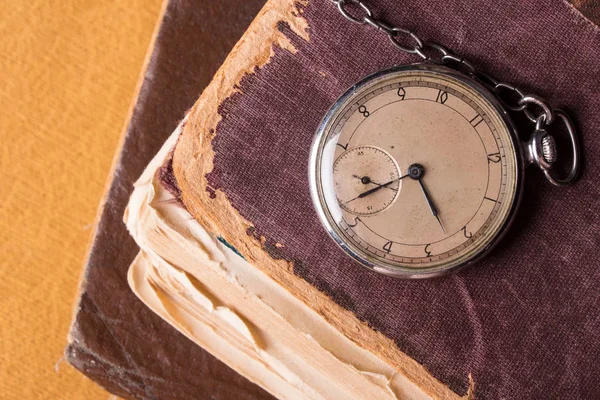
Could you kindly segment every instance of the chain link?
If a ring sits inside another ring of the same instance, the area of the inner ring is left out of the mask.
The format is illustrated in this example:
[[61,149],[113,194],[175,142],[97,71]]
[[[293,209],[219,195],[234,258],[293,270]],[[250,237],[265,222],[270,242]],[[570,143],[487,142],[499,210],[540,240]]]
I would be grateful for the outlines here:
[[[384,21],[375,17],[372,9],[361,0],[329,0],[338,7],[340,12],[348,21],[362,25],[367,24],[386,34],[394,46],[406,53],[419,55],[423,60],[445,65],[471,76],[493,91],[507,109],[517,112],[523,112],[534,125],[541,121],[543,126],[551,125],[554,119],[552,110],[541,97],[533,94],[525,94],[521,89],[508,83],[501,82],[487,74],[480,72],[467,60],[455,54],[440,44],[424,41],[409,29],[391,25]],[[535,105],[542,111],[536,114],[532,109]]]
[[[500,102],[508,109],[515,112],[523,112],[527,119],[534,124],[536,130],[543,130],[551,125],[556,120],[555,115],[559,115],[559,119],[566,127],[572,139],[576,133],[567,114],[562,111],[552,108],[540,97],[534,94],[527,94],[517,87],[508,83],[502,82],[487,74],[479,71],[467,60],[455,54],[440,44],[423,40],[409,29],[391,25],[384,21],[375,17],[372,9],[361,0],[330,0],[347,20],[355,24],[368,25],[386,34],[393,45],[402,51],[411,54],[416,54],[424,60],[447,66],[470,76],[495,93]],[[574,159],[578,165],[579,150],[577,142],[573,142]],[[577,174],[570,174],[567,180],[559,181],[563,184],[572,182]],[[553,181],[547,173],[545,173],[555,185],[557,180]],[[579,169],[574,164],[572,171]]]

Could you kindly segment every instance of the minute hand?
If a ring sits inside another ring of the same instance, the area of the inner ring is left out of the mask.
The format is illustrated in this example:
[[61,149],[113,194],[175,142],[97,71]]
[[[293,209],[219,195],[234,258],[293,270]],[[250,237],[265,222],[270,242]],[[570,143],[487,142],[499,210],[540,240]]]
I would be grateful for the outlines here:
[[422,181],[422,179],[418,179],[418,181],[425,196],[426,200],[433,215],[437,220],[441,227],[443,232],[445,233],[445,230],[442,224],[438,214],[439,214],[437,209],[434,204],[431,197]]

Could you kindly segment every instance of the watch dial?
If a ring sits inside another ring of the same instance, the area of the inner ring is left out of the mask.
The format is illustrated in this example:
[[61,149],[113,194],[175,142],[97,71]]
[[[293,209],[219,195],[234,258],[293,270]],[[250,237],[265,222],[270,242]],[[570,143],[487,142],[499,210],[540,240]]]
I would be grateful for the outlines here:
[[317,209],[324,223],[339,244],[362,262],[387,274],[416,276],[438,274],[467,262],[488,249],[503,230],[514,209],[518,189],[519,159],[510,129],[500,110],[468,79],[430,69],[411,68],[385,73],[364,81],[339,100],[323,122],[314,145],[311,157],[312,190]]

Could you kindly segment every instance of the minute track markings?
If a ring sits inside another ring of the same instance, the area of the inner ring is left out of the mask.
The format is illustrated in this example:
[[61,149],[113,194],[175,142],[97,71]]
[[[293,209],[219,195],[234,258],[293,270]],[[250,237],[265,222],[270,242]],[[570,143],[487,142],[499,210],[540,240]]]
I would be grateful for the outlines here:
[[[440,256],[446,254],[450,251],[462,247],[461,250],[467,247],[467,243],[473,242],[477,238],[482,235],[481,231],[487,228],[491,214],[475,233],[471,233],[471,237],[464,241],[454,248],[436,256]],[[394,244],[415,248],[441,243],[453,237],[459,233],[462,233],[463,229],[462,227],[453,233],[439,240],[428,243],[422,243],[412,244],[395,241],[391,241]],[[492,199],[486,196],[484,196],[476,211],[465,225],[465,226],[469,225],[478,214],[483,204],[486,199],[494,202],[498,205],[502,203],[497,200]],[[381,235],[369,227],[365,221],[361,219],[359,219],[363,226],[369,230],[373,234],[386,241],[390,241],[388,238]],[[420,259],[423,257],[409,257],[391,253],[392,256],[405,258],[406,259]],[[361,242],[363,242],[377,250],[379,248],[363,238],[361,238]],[[492,213],[497,213],[496,208],[498,206],[494,206]],[[364,218],[368,219],[370,215],[363,215]],[[504,193],[500,193],[502,197]],[[358,223],[357,224],[351,227],[355,227]],[[350,230],[354,233],[353,229]],[[361,236],[357,235],[355,236],[359,237]]]
[[[455,89],[439,85],[434,83],[434,86],[418,84],[412,85],[406,85],[398,86],[405,89],[405,96],[399,100],[395,100],[385,104],[369,112],[369,116],[387,106],[404,101],[416,100],[429,101],[446,106],[454,111],[468,122],[472,126],[471,120],[456,109],[447,104],[448,97],[446,95],[444,102],[437,101],[441,93],[451,94],[472,109],[479,115],[483,115],[482,119],[492,132],[495,141],[501,140],[494,135],[496,127],[485,119],[486,114],[481,109],[479,105],[471,101],[467,101],[459,96],[460,92],[455,91]],[[348,111],[349,114],[348,119],[357,111],[363,116],[363,120],[359,122],[348,139],[347,143],[350,143],[354,135],[364,122],[370,118],[365,118],[359,108],[365,106],[366,103],[375,97],[367,98],[369,95],[376,91],[384,88],[388,86],[387,90],[383,90],[382,94],[397,89],[392,85],[387,85],[379,89],[376,89],[362,96]],[[436,99],[416,97],[407,97],[406,89],[412,88],[421,88],[438,89],[438,94]],[[475,131],[483,142],[483,139],[477,130]],[[417,83],[424,83],[422,80]]]
[[[365,243],[367,246],[377,250],[378,247],[356,234],[352,228],[357,226],[359,222],[372,233],[387,242],[385,243],[391,242],[390,249],[394,244],[414,248],[421,248],[424,246],[428,246],[443,242],[453,237],[459,233],[463,233],[463,228],[462,228],[440,240],[429,243],[424,243],[410,244],[396,241],[392,241],[382,236],[370,228],[365,221],[357,217],[355,220],[357,224],[351,226],[345,221],[344,221],[352,233],[350,239],[354,239],[354,235],[360,239],[357,244]],[[445,254],[449,254],[453,251],[457,251],[453,254],[455,254],[464,249],[471,243],[483,234],[482,231],[489,228],[491,214],[488,218],[475,233],[470,233],[470,237],[465,237],[466,239],[457,246],[447,251],[437,255],[433,255],[425,257],[410,257],[388,252],[385,254],[389,254],[393,257],[411,260],[418,260],[430,257],[440,257]],[[475,214],[465,225],[466,228],[469,224],[478,213],[481,206],[480,206]],[[486,196],[485,195],[484,200],[486,199],[499,204],[501,203]],[[496,205],[491,213],[495,213]],[[369,219],[369,216],[364,217]]]
[[[344,220],[344,221],[352,233],[351,234],[350,239],[354,239],[355,236],[361,239],[356,243],[360,245],[363,243],[376,250],[379,248],[354,232],[353,228],[357,226],[359,222],[372,233],[386,242],[386,245],[389,242],[403,246],[414,248],[421,248],[424,246],[429,246],[443,242],[453,237],[459,233],[463,233],[463,228],[462,228],[440,240],[429,243],[422,243],[412,244],[395,241],[391,241],[374,231],[367,225],[365,221],[357,217],[356,220],[356,224],[351,226]],[[467,248],[468,244],[474,241],[484,233],[481,232],[489,227],[491,215],[488,218],[475,233],[470,233],[470,237],[464,237],[467,239],[461,242],[460,244],[453,248],[437,255],[433,255],[425,257],[440,257],[446,254],[450,255],[454,250],[455,254]],[[391,253],[391,251],[385,254],[389,254],[395,258],[401,258],[404,260],[420,260],[424,257],[410,257],[403,255]],[[465,225],[466,226],[476,217],[481,207],[481,204],[477,211]],[[482,201],[486,199],[499,204],[501,203],[486,196]],[[497,213],[495,205],[492,214]],[[370,216],[362,216],[366,218]],[[343,230],[347,232],[347,228]]]
[[[419,243],[413,244],[396,241],[392,240],[393,243],[403,246],[412,247],[422,247],[428,244],[432,244],[431,245],[440,243],[462,232],[462,226],[461,228],[449,235],[442,239],[428,243]],[[371,216],[367,215],[363,215],[359,218],[359,222],[372,233],[378,237],[385,241],[390,241],[390,239],[383,236],[376,232],[368,226],[365,220],[370,218]],[[464,225],[468,225],[475,217],[477,214],[476,212],[471,219]],[[379,248],[371,243],[365,241],[365,242],[375,248]],[[479,233],[477,230],[473,235],[474,239]],[[349,228],[351,226],[344,220],[342,220]],[[467,242],[468,241],[463,241],[461,245]],[[351,227],[352,228],[359,224],[357,224]],[[484,223],[482,227],[486,224]]]

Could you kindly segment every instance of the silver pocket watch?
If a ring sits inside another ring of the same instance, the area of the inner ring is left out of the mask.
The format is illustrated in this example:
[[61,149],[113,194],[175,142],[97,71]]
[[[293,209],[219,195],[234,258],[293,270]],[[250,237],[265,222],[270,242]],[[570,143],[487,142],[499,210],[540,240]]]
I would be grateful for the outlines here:
[[[374,18],[371,10],[361,1],[339,0],[333,2],[349,21],[371,25],[389,36],[392,43],[402,51],[419,55],[424,63],[399,66],[370,75],[354,85],[335,102],[321,122],[312,145],[309,164],[309,177],[311,194],[319,218],[330,235],[343,250],[360,263],[378,272],[396,277],[419,278],[438,276],[471,264],[485,255],[499,242],[515,217],[523,188],[525,170],[528,165],[538,165],[551,183],[559,186],[571,184],[578,176],[580,155],[576,132],[567,113],[551,108],[538,96],[525,94],[517,88],[479,72],[468,62],[438,44],[423,42],[410,31],[389,25]],[[571,145],[571,166],[565,177],[560,177],[554,167],[558,157],[555,140],[546,128],[559,124],[568,132]],[[517,135],[508,111],[523,111],[534,127],[529,142],[522,142]],[[364,13],[361,18],[349,13],[348,5]],[[413,42],[413,48],[401,43],[404,38]]]

